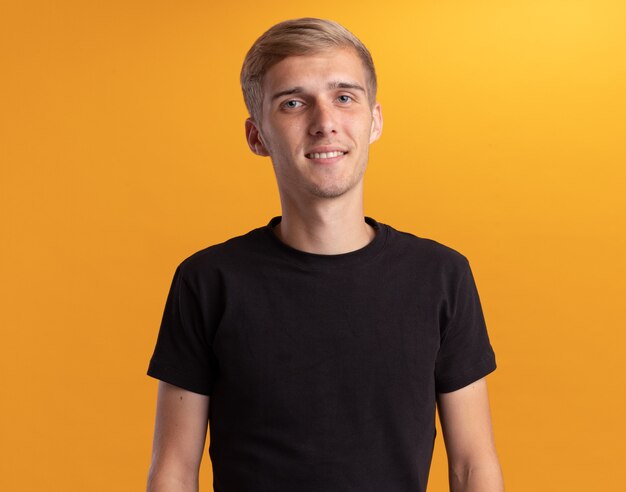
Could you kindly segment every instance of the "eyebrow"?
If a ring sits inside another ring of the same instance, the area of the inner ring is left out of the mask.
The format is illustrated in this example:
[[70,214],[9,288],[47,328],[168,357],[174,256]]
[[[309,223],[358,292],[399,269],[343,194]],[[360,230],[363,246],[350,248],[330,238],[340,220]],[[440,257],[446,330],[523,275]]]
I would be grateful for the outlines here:
[[272,97],[272,101],[286,95],[289,95],[296,94],[304,92],[304,88],[300,86],[297,86],[292,88],[275,93]]
[[[348,82],[336,81],[332,81],[327,86],[329,90],[338,89],[349,89],[358,90],[364,93],[366,92],[364,88],[360,85],[356,83]],[[291,88],[278,92],[272,95],[271,99],[272,101],[284,96],[288,95],[299,94],[305,92],[304,87],[300,86],[296,86]]]
[[364,88],[360,85],[356,83],[350,82],[346,82],[336,81],[328,84],[328,88],[331,89],[353,89],[358,90],[364,93],[366,92]]

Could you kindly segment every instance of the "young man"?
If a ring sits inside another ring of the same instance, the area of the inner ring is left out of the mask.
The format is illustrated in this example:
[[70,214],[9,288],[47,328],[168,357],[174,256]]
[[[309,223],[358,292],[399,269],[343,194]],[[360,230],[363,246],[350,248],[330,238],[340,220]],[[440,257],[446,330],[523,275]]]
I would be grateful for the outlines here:
[[197,491],[199,467],[208,426],[215,492],[425,491],[435,436],[435,409],[438,404],[449,463],[451,491],[501,491],[504,487],[493,440],[485,376],[496,367],[470,265],[463,255],[439,243],[400,232],[363,214],[363,180],[370,144],[379,138],[382,128],[381,106],[376,102],[376,78],[370,54],[359,40],[337,23],[316,19],[300,19],[276,24],[256,41],[245,59],[240,79],[250,116],[246,123],[246,138],[253,153],[271,158],[279,189],[282,212],[265,226],[199,252],[184,261],[176,271],[148,374],[160,380],[153,454],[149,491]]

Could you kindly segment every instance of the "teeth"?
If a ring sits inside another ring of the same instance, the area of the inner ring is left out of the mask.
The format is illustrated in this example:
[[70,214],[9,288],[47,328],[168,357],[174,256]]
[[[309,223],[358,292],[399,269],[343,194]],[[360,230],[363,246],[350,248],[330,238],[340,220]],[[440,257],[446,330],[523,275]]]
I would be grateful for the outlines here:
[[317,159],[322,158],[322,159],[331,158],[337,157],[341,155],[344,155],[344,152],[340,151],[331,151],[333,152],[313,153],[308,154],[308,157],[311,158]]

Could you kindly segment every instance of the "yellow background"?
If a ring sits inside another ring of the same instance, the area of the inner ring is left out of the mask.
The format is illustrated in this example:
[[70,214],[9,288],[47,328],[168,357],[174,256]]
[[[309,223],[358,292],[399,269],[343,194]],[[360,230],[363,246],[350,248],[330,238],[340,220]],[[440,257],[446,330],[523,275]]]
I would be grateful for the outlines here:
[[[293,2],[125,1],[41,1],[3,2],[0,8],[0,208],[2,229],[0,259],[0,489],[7,491],[142,491],[149,466],[157,382],[145,375],[174,268],[196,250],[263,225],[280,211],[270,161],[251,155],[244,140],[245,110],[237,80],[241,62],[253,40],[276,21],[308,15],[331,18],[345,24],[371,48],[377,66],[385,124],[382,139],[373,146],[366,182],[366,213],[401,230],[438,240],[470,258],[500,368],[489,379],[497,445],[509,491],[624,491],[625,424],[624,377],[625,310],[626,4],[622,1],[344,1]],[[430,479],[430,491],[447,490],[444,451],[439,433]],[[211,490],[210,462],[206,454],[201,470],[202,490]]]

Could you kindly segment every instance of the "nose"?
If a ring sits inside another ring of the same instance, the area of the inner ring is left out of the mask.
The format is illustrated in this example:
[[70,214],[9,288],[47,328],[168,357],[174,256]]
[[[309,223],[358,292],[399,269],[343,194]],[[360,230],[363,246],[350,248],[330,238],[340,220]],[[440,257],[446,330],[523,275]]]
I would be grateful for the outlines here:
[[309,127],[309,133],[314,136],[323,137],[336,133],[337,129],[332,105],[325,104],[320,102],[316,104],[311,113],[311,119]]

